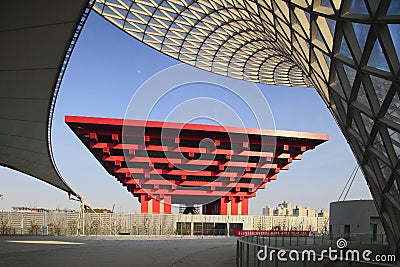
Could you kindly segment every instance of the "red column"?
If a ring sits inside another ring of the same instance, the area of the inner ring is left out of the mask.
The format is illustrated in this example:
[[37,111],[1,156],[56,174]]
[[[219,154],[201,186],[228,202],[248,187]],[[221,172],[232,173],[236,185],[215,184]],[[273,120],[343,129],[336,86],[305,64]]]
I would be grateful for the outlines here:
[[242,212],[241,214],[244,215],[248,215],[248,198],[244,198],[242,201],[242,206],[241,204]]
[[144,214],[148,213],[148,196],[146,195],[140,195],[141,209],[141,213],[146,213]]
[[220,200],[220,213],[218,214],[223,215],[227,215],[227,214],[228,198],[226,197],[222,197]]
[[171,196],[165,196],[164,199],[164,214],[169,214],[173,213],[171,211]]
[[155,214],[159,214],[160,212],[160,200],[155,198],[153,198],[152,201],[152,213]]
[[239,199],[238,197],[234,197],[231,202],[231,215],[238,215],[238,207]]

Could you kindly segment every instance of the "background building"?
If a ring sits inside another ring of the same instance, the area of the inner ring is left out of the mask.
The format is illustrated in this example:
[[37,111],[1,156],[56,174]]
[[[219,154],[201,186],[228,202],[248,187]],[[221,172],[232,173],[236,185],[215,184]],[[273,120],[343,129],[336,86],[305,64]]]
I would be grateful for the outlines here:
[[330,221],[329,232],[332,234],[350,235],[359,234],[365,234],[375,241],[378,236],[382,236],[386,234],[373,200],[350,200],[348,201],[339,201],[330,203]]
[[275,209],[271,208],[268,204],[264,209],[263,207],[263,215],[272,216],[292,216],[313,217],[324,217],[329,218],[329,213],[323,209],[319,212],[315,210],[311,209],[307,207],[304,208],[299,205],[298,205],[294,208],[292,208],[292,204],[290,202],[284,201],[282,203],[278,204],[278,205]]

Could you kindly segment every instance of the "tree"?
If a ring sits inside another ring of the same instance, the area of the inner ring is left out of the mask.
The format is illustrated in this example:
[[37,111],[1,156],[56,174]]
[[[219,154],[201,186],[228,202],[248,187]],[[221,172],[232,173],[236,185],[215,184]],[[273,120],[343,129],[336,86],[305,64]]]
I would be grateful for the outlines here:
[[3,235],[7,234],[7,229],[10,227],[9,222],[10,224],[10,219],[8,213],[2,212],[0,212],[0,223],[1,231],[1,235]]

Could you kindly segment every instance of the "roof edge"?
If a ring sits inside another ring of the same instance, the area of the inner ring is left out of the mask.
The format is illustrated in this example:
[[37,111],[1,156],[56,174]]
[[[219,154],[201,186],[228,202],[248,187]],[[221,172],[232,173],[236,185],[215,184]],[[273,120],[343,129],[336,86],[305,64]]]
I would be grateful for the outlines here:
[[167,122],[147,120],[139,120],[115,118],[92,117],[88,116],[72,116],[66,115],[65,119],[66,123],[106,124],[108,125],[119,126],[125,125],[126,126],[143,127],[147,126],[177,129],[197,130],[206,126],[208,131],[225,132],[244,134],[255,134],[270,135],[280,137],[291,137],[313,139],[325,142],[329,140],[329,134],[323,134],[304,132],[291,131],[266,129],[246,128],[227,126],[219,126],[203,124],[180,123],[176,122]]

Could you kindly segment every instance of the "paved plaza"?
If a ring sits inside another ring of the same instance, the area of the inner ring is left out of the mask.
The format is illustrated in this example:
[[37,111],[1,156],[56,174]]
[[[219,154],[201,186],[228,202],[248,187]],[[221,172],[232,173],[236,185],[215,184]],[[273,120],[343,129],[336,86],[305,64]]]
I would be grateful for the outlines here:
[[235,266],[236,238],[228,237],[219,238],[183,237],[151,237],[129,236],[100,236],[66,237],[26,236],[1,236],[0,241],[0,266],[153,266]]

